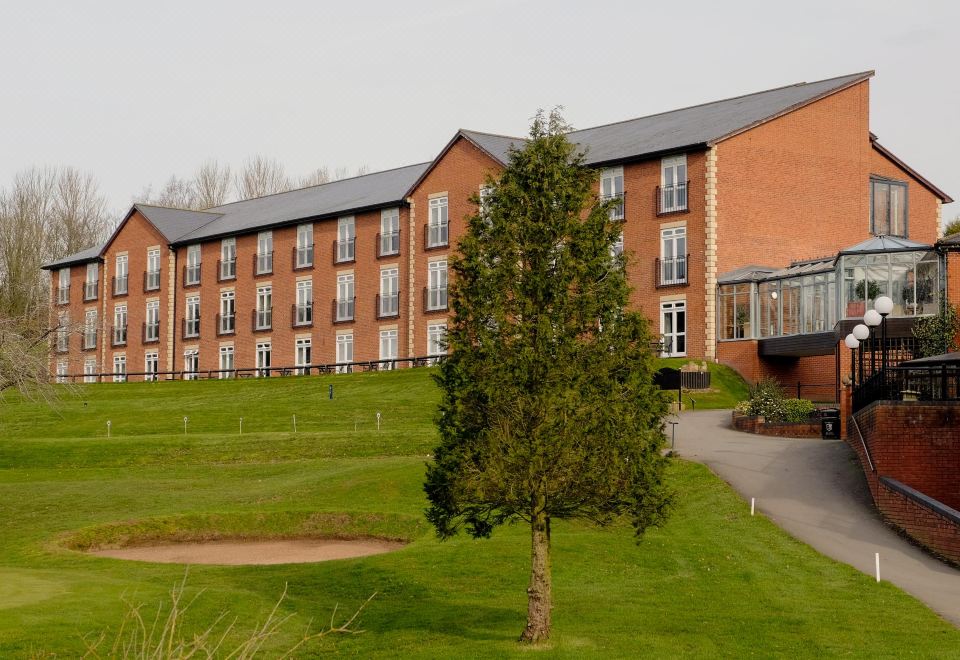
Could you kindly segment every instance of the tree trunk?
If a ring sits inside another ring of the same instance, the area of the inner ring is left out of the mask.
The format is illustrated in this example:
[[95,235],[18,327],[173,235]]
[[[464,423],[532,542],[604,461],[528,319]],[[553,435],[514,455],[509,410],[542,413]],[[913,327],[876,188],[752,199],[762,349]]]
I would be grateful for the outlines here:
[[531,519],[531,556],[532,560],[530,582],[528,589],[528,619],[526,627],[519,639],[524,642],[535,643],[548,639],[550,634],[552,597],[551,596],[550,527],[549,517],[541,510]]

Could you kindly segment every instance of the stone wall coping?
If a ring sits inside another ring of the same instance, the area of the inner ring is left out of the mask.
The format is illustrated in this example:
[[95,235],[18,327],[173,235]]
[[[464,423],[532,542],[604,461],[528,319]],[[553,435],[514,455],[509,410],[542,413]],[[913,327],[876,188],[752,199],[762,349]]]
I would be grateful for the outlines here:
[[883,485],[915,502],[937,514],[949,520],[955,524],[960,526],[960,512],[944,504],[905,484],[887,476],[881,476],[879,480]]

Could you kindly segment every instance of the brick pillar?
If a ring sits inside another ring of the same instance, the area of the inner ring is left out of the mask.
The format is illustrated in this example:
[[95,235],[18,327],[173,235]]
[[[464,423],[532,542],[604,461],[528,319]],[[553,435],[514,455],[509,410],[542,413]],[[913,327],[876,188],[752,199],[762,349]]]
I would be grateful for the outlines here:
[[842,439],[848,439],[848,424],[849,418],[852,414],[852,389],[850,385],[842,384],[840,392],[840,410],[841,432],[840,434]]

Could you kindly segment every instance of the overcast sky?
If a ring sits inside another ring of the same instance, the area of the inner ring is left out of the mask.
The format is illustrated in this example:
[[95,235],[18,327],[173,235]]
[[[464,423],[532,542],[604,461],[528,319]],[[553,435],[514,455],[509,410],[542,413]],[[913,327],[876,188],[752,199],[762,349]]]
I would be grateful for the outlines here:
[[[459,127],[523,136],[536,108],[564,105],[566,117],[577,129],[783,85],[876,69],[871,85],[871,128],[886,146],[947,192],[960,199],[960,52],[956,40],[960,2],[697,2],[412,2],[231,1],[227,2],[48,2],[25,0],[5,5],[0,22],[0,84],[4,100],[0,125],[0,186],[7,186],[16,171],[35,165],[70,165],[95,174],[113,209],[120,211],[148,184],[160,185],[174,173],[185,177],[209,157],[236,165],[253,153],[277,158],[296,177],[318,166],[383,169],[432,159]],[[960,203],[945,207],[945,218],[960,214]]]

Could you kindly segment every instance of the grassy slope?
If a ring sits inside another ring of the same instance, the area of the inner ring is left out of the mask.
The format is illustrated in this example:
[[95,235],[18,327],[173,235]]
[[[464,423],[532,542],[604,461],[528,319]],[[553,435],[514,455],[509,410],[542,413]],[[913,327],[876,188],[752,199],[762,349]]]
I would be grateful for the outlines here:
[[[749,395],[749,388],[747,384],[738,373],[729,367],[712,362],[707,362],[711,375],[711,389],[707,391],[684,391],[683,398],[685,406],[693,406],[697,409],[722,409],[733,408],[737,402],[747,399]],[[679,368],[691,360],[684,358],[659,358],[658,363],[658,368],[665,367]],[[676,399],[676,392],[673,392],[673,398]],[[691,405],[691,398],[696,402]]]
[[[324,621],[336,603],[351,611],[376,590],[379,594],[362,617],[365,634],[326,641],[311,651],[411,657],[506,655],[520,651],[514,641],[524,621],[529,536],[520,525],[499,530],[491,540],[437,542],[421,522],[423,468],[436,436],[430,420],[437,394],[426,373],[409,371],[389,374],[247,382],[169,383],[89,386],[76,400],[63,401],[57,416],[27,403],[0,404],[0,657],[15,657],[40,648],[73,657],[82,649],[79,635],[117,625],[123,613],[122,597],[154,606],[183,574],[182,567],[95,558],[60,548],[55,540],[65,534],[110,523],[167,516],[220,514],[230,528],[257,523],[260,532],[284,534],[289,517],[323,511],[380,514],[380,533],[415,531],[416,542],[395,554],[318,564],[257,567],[191,567],[189,590],[207,589],[189,616],[205,623],[227,608],[249,627],[264,616],[288,582],[291,588],[285,611],[297,613],[280,645],[289,644],[310,619]],[[555,634],[551,649],[557,656],[814,656],[831,655],[936,657],[960,646],[960,633],[910,597],[813,552],[760,517],[752,518],[731,490],[699,465],[678,462],[670,473],[680,501],[671,522],[636,546],[626,525],[600,531],[567,522],[555,526]],[[334,402],[325,398],[328,383],[337,384]],[[375,411],[383,412],[383,430],[375,431]],[[189,435],[182,434],[182,414],[190,415]],[[112,420],[115,438],[105,438],[107,418]],[[287,432],[296,410],[299,434]],[[244,416],[244,436],[236,434],[240,414]]]

